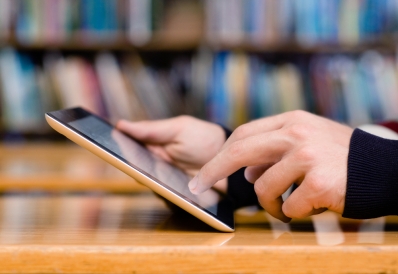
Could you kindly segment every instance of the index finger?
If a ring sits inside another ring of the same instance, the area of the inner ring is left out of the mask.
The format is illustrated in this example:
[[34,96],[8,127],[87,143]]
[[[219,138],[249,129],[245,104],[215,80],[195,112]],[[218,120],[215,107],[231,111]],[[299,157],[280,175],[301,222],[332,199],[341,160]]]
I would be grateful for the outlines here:
[[239,169],[245,166],[254,166],[262,164],[273,163],[278,162],[285,153],[287,151],[291,149],[291,144],[287,139],[281,130],[255,135],[242,140],[237,141],[226,147],[222,150],[199,171],[198,175],[193,178],[189,183],[189,187],[192,193],[197,194],[201,193],[213,186],[218,181],[227,177]]
[[287,112],[281,114],[252,121],[243,125],[239,126],[231,135],[224,144],[221,149],[228,146],[232,143],[245,138],[262,133],[264,133],[280,129],[289,121],[291,121],[291,116],[292,112]]

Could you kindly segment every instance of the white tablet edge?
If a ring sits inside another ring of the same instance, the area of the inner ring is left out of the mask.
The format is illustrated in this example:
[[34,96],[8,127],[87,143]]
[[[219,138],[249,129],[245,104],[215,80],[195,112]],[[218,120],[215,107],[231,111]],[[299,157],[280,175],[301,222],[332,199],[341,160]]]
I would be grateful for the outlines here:
[[188,212],[217,230],[225,232],[233,232],[234,229],[223,223],[208,213],[203,211],[163,186],[154,181],[150,178],[136,170],[102,148],[91,142],[53,118],[46,113],[45,117],[49,125],[55,130],[68,138],[77,144],[83,147],[104,160],[127,174],[136,180],[145,185],[155,192]]

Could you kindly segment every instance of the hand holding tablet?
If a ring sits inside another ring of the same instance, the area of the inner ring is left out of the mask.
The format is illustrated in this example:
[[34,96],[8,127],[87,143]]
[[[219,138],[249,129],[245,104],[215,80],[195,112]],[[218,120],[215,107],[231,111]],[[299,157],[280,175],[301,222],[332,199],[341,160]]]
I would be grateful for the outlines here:
[[[49,124],[56,130],[78,144],[87,149],[132,177],[150,188],[155,192],[218,230],[228,232],[234,231],[233,209],[232,205],[228,200],[224,199],[215,191],[211,189],[200,195],[193,195],[188,188],[189,176],[184,172],[201,168],[195,165],[199,160],[207,161],[205,152],[199,155],[194,153],[192,155],[181,153],[183,161],[167,158],[167,154],[161,152],[161,147],[158,143],[148,147],[156,153],[152,153],[142,145],[117,129],[101,118],[81,108],[69,109],[46,113],[46,118]],[[178,145],[174,145],[164,149],[178,149]],[[212,144],[208,144],[207,150],[212,149]],[[175,166],[184,167],[184,171]],[[166,139],[171,136],[162,136]],[[151,139],[151,134],[146,137]],[[224,134],[221,129],[220,134]]]
[[[180,116],[161,120],[132,122],[121,120],[116,124],[116,128],[131,137],[143,143],[153,153],[169,163],[181,169],[192,177],[196,175],[201,168],[217,154],[225,142],[225,132],[219,125],[205,121],[189,116]],[[226,179],[212,186],[225,194],[227,190],[227,181]]]

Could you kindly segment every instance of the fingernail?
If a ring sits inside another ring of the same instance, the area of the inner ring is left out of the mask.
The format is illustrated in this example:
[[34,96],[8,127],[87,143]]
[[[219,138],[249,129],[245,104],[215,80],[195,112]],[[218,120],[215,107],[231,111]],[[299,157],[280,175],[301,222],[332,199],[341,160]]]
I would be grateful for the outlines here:
[[197,175],[189,182],[188,186],[191,192],[194,193],[194,191],[198,184],[198,175]]
[[247,181],[251,183],[254,183],[255,180],[253,180],[253,177],[251,172],[246,168],[244,171],[244,176]]

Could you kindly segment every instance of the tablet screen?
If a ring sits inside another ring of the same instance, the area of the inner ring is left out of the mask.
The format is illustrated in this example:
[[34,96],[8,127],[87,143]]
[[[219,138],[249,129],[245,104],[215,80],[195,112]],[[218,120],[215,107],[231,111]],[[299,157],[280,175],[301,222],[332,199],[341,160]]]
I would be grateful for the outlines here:
[[[49,115],[61,122],[90,141],[104,149],[154,181],[169,189],[184,199],[194,204],[209,213],[220,219],[225,219],[228,214],[223,213],[224,209],[220,208],[221,196],[215,191],[211,189],[199,195],[194,195],[189,191],[188,184],[190,177],[181,170],[159,158],[148,150],[138,142],[116,129],[103,119],[80,108],[64,110],[49,113]],[[230,223],[226,219],[222,222]],[[228,211],[232,211],[231,207]]]

